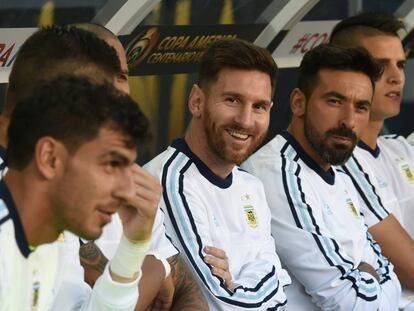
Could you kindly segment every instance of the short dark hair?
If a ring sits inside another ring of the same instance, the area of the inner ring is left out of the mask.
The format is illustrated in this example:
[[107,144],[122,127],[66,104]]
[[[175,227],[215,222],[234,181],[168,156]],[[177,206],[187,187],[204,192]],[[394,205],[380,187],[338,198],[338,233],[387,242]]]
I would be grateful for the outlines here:
[[257,70],[265,73],[269,75],[271,81],[272,91],[272,95],[274,92],[277,75],[277,65],[269,52],[265,49],[243,40],[237,39],[222,39],[214,42],[208,46],[200,60],[198,84],[202,86],[216,80],[219,72],[225,68],[233,68],[249,70]]
[[102,25],[100,24],[90,22],[88,23],[84,22],[82,23],[78,23],[70,24],[70,26],[71,26],[85,30],[93,33],[99,37],[100,38],[104,40],[107,38],[111,38],[114,39],[119,40],[117,36],[111,31]]
[[405,30],[405,26],[403,22],[395,17],[391,14],[384,12],[367,12],[346,18],[336,25],[330,35],[330,43],[346,47],[355,47],[360,45],[360,39],[366,37],[384,35],[399,37],[399,30]]
[[324,69],[361,72],[370,78],[373,88],[375,87],[375,83],[380,77],[383,69],[372,58],[364,48],[344,48],[328,44],[322,44],[307,52],[304,56],[299,67],[299,74],[297,86],[305,95],[308,100],[319,81],[319,72]]
[[28,38],[22,46],[19,51],[10,74],[5,108],[5,112],[9,116],[17,102],[30,95],[36,84],[40,82],[57,76],[63,74],[70,74],[87,70],[98,71],[90,74],[100,80],[111,79],[121,72],[121,68],[119,59],[115,50],[104,41],[91,32],[74,27],[64,26],[54,26],[46,28],[40,29]]
[[146,140],[149,135],[149,122],[131,97],[116,90],[113,85],[108,83],[100,84],[95,84],[85,77],[61,76],[54,79],[46,81],[36,87],[30,96],[17,104],[12,114],[8,132],[8,146],[6,162],[9,167],[20,170],[25,168],[33,158],[36,143],[41,137],[50,136],[62,142],[71,153],[75,152],[80,145],[97,137],[99,130],[103,127],[107,126],[125,134],[129,137],[128,147],[135,148],[137,144]]

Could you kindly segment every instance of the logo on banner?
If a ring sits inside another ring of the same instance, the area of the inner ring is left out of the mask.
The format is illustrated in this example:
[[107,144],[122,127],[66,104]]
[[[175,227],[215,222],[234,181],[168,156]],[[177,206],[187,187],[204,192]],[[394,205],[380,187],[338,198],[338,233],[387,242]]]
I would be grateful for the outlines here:
[[127,60],[131,75],[153,75],[197,72],[197,66],[204,52],[205,48],[214,42],[221,39],[240,38],[249,41],[253,41],[264,28],[266,24],[243,25],[179,25],[169,26],[165,25],[151,26],[139,26],[129,35],[120,36],[120,40],[126,48]]
[[290,54],[294,54],[299,51],[299,52],[303,54],[317,46],[323,43],[328,43],[329,39],[329,34],[330,33],[326,32],[321,33],[317,32],[318,33],[307,33],[303,34],[303,36],[298,39],[297,43],[293,45],[291,51],[290,49]]
[[11,44],[13,45],[8,46],[4,43],[1,43],[0,41],[0,67],[6,67],[10,66],[15,57],[11,57],[13,50],[15,46],[15,43]]
[[129,66],[134,67],[141,63],[143,60],[150,52],[156,43],[158,39],[158,31],[157,27],[152,27],[147,30],[136,37],[126,48],[127,60]]

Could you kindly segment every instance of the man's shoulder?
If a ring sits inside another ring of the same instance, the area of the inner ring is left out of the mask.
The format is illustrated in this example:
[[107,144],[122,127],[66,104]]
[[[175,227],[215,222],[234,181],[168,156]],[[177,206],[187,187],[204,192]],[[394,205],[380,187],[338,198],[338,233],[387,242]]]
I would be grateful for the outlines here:
[[143,168],[151,174],[157,177],[161,174],[162,170],[162,169],[165,164],[173,155],[175,150],[173,148],[169,147],[168,148],[148,162],[144,165],[143,164]]
[[406,138],[400,135],[384,135],[379,137],[377,141],[378,145],[381,150],[381,153],[385,154],[389,158],[393,159],[398,158],[405,158],[406,160],[413,161],[414,155],[414,146],[410,144]]
[[254,175],[260,175],[261,171],[268,171],[270,166],[274,168],[281,166],[278,164],[282,161],[281,155],[281,151],[286,141],[282,136],[278,135],[275,137],[249,157],[241,166],[242,169]]
[[378,137],[377,142],[380,148],[389,147],[397,148],[401,148],[412,147],[412,146],[405,137],[402,136],[397,134],[389,134],[387,135],[382,135]]

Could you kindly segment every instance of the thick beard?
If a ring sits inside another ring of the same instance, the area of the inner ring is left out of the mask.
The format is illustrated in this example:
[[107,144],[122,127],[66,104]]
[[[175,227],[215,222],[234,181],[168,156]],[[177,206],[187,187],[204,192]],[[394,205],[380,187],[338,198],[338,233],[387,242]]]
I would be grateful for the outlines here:
[[[215,124],[212,119],[210,113],[207,108],[205,111],[204,128],[209,149],[219,158],[229,163],[239,165],[243,162],[254,152],[264,139],[266,135],[267,131],[256,137],[250,144],[245,152],[234,152],[228,151],[228,149],[221,133],[225,129],[215,127]],[[230,125],[225,127],[230,128],[241,131],[245,130],[236,125]]]
[[[324,162],[328,163],[332,165],[341,165],[345,163],[351,156],[356,144],[357,140],[356,134],[352,130],[348,128],[334,128],[327,131],[323,136],[318,133],[316,129],[311,123],[308,117],[305,115],[304,131],[305,136],[310,145],[314,149]],[[334,144],[333,147],[329,147],[327,144],[328,137],[333,135],[337,135],[352,138],[352,144],[349,148],[348,145],[340,144]]]

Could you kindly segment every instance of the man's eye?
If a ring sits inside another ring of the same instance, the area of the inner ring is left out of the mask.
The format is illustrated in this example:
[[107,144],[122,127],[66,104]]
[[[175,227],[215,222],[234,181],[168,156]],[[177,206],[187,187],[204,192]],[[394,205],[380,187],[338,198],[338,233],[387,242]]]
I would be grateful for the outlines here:
[[334,99],[328,99],[327,101],[328,103],[333,105],[337,105],[341,103],[340,100],[336,99],[332,98]]
[[263,104],[257,103],[259,104],[254,104],[253,107],[255,110],[262,111],[266,111],[268,110],[268,106]]

